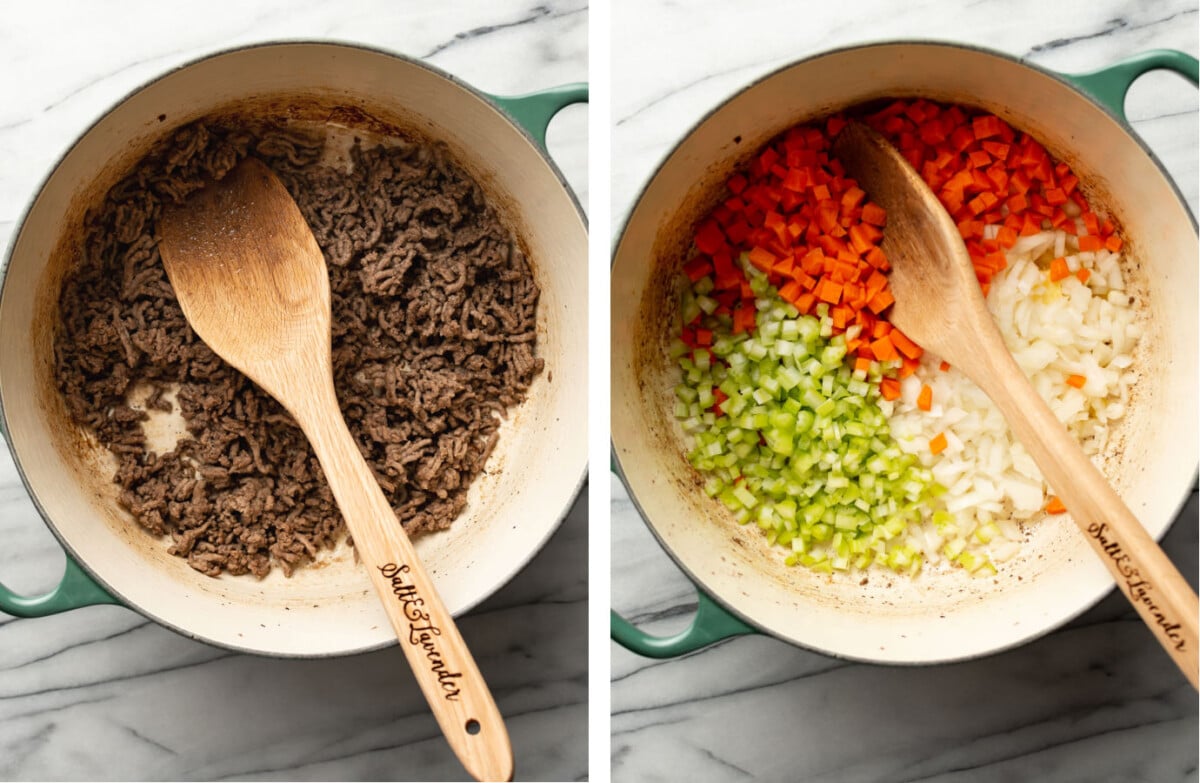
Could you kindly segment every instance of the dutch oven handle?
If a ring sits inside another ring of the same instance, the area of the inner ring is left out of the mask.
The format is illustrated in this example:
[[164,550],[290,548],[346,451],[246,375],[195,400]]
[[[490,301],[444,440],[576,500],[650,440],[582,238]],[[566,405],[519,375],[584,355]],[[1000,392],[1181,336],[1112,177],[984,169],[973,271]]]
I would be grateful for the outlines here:
[[0,583],[0,611],[18,617],[41,617],[93,605],[110,604],[121,605],[120,601],[112,596],[79,566],[71,556],[67,553],[65,571],[58,585],[47,594],[34,597],[18,595]]
[[588,102],[589,92],[587,83],[572,83],[520,96],[503,96],[489,95],[488,97],[529,133],[542,148],[546,148],[546,130],[551,119],[564,108],[572,104]]
[[662,659],[678,657],[731,637],[755,633],[756,630],[728,612],[702,591],[697,588],[697,613],[688,628],[672,636],[659,637],[647,634],[612,610],[610,620],[610,631],[612,639],[630,651],[646,657]]
[[[627,649],[642,656],[661,659],[677,657],[690,653],[727,638],[759,632],[730,613],[704,592],[697,588],[697,613],[687,629],[673,636],[659,637],[645,633],[614,611],[610,615],[610,633],[613,640]],[[614,475],[621,475],[614,459],[610,467]]]
[[1091,72],[1080,74],[1061,74],[1068,80],[1115,113],[1121,119],[1127,121],[1124,109],[1125,98],[1130,87],[1137,78],[1150,71],[1162,69],[1174,71],[1195,84],[1200,83],[1200,62],[1193,56],[1174,50],[1150,50],[1113,65]]
[[[120,601],[113,597],[80,566],[67,552],[64,573],[58,585],[48,593],[38,596],[23,596],[0,584],[0,611],[16,617],[39,617],[64,612],[91,605],[110,604],[121,605]],[[0,422],[0,434],[7,440],[8,434]]]
[[[120,601],[113,597],[98,583],[67,553],[64,573],[58,585],[48,593],[38,596],[23,596],[0,584],[0,612],[22,618],[46,616],[92,605],[107,604],[120,605]],[[0,422],[0,434],[7,440],[8,434]]]

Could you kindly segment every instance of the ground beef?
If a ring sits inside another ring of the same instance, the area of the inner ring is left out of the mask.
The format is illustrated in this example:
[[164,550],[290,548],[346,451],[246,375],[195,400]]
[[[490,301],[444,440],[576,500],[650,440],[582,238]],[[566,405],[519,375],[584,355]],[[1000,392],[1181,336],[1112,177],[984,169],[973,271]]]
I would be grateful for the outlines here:
[[[344,525],[313,451],[286,410],[209,350],[187,325],[159,259],[155,226],[162,202],[181,200],[251,154],[276,171],[299,205],[324,253],[331,277],[335,384],[348,426],[409,534],[447,527],[464,508],[468,485],[479,474],[496,442],[500,417],[520,402],[544,363],[535,354],[535,317],[539,291],[526,258],[479,188],[439,145],[401,141],[367,148],[355,140],[349,171],[322,164],[323,135],[283,127],[192,124],[178,131],[109,192],[103,204],[87,215],[82,260],[63,280],[55,345],[55,376],[72,420],[89,429],[116,457],[120,502],[147,531],[172,537],[171,551],[205,574],[267,574],[276,563],[288,573],[340,539]],[[167,454],[149,450],[142,425],[148,415],[130,404],[132,390],[149,387],[143,408],[171,411],[170,389],[190,432]]]

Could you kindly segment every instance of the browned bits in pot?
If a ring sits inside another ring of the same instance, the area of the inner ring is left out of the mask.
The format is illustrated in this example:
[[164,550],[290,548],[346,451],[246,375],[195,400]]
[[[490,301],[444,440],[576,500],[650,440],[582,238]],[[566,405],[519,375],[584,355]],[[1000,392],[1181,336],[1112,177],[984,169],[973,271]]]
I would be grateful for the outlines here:
[[[317,461],[298,427],[280,405],[210,351],[188,327],[159,260],[154,226],[163,201],[183,198],[213,178],[221,178],[246,155],[257,155],[275,170],[295,198],[324,252],[331,276],[335,383],[345,420],[409,534],[447,527],[464,508],[467,490],[496,444],[500,417],[520,402],[544,363],[535,355],[537,286],[526,258],[477,185],[436,145],[408,142],[365,148],[355,141],[349,171],[322,163],[324,135],[263,125],[250,130],[196,123],[180,130],[110,191],[104,203],[88,215],[82,260],[63,282],[55,347],[55,375],[70,414],[116,456],[120,501],[148,531],[173,538],[171,551],[205,574],[267,574],[276,562],[288,573],[338,540],[344,527]],[[171,410],[170,389],[190,433],[165,454],[149,450],[143,424],[149,417],[130,403],[136,389],[148,388],[143,409]]]

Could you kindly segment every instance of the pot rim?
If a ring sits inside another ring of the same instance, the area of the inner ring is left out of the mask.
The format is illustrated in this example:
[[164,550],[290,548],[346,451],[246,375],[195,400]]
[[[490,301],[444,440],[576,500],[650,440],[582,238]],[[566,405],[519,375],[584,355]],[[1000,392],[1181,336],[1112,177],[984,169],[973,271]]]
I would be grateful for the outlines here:
[[[939,47],[951,50],[962,50],[994,57],[1029,69],[1037,74],[1049,77],[1063,87],[1081,96],[1112,119],[1155,165],[1188,215],[1193,232],[1197,233],[1197,219],[1176,183],[1162,162],[1124,118],[1067,79],[1062,73],[1031,63],[1020,57],[979,45],[924,38],[898,38],[873,41],[831,48],[784,64],[761,75],[724,98],[701,116],[659,159],[652,172],[640,186],[630,208],[623,217],[613,248],[610,270],[614,265],[632,218],[650,187],[680,147],[715,115],[739,97],[785,71],[825,57],[874,48],[897,46]],[[631,503],[661,548],[683,574],[725,612],[762,634],[799,648],[809,650],[839,660],[902,668],[944,665],[990,657],[1024,645],[1061,628],[1089,610],[1117,589],[1115,583],[1052,625],[1021,636],[1007,643],[987,651],[925,660],[885,660],[847,654],[796,641],[776,630],[765,626],[732,606],[723,596],[713,590],[669,547],[652,523],[625,475],[615,443],[610,436],[610,456],[612,468],[624,487]],[[1155,539],[1160,540],[1171,530],[1200,479],[1199,464],[1191,485],[1176,504],[1171,521]]]
[[[180,63],[141,83],[115,100],[86,126],[54,160],[40,180],[18,217],[0,266],[0,299],[2,303],[8,280],[7,271],[30,214],[53,176],[65,160],[99,124],[136,95],[176,73],[216,58],[251,50],[296,46],[352,50],[381,55],[423,69],[461,89],[499,114],[546,163],[580,219],[585,232],[589,229],[587,215],[558,165],[532,135],[488,94],[450,73],[415,57],[376,46],[331,38],[280,38],[217,49]],[[377,644],[324,653],[297,653],[261,650],[209,639],[148,611],[115,589],[82,558],[61,534],[45,509],[39,496],[31,484],[16,448],[9,437],[8,414],[0,386],[0,428],[14,465],[28,496],[44,523],[65,553],[97,584],[118,600],[121,605],[174,632],[199,642],[240,653],[285,659],[318,659],[354,656],[392,647],[399,643],[393,636]],[[462,617],[493,596],[514,579],[542,550],[574,508],[588,479],[588,466],[586,462],[569,495],[570,499],[541,538],[488,592],[463,607],[454,617]]]

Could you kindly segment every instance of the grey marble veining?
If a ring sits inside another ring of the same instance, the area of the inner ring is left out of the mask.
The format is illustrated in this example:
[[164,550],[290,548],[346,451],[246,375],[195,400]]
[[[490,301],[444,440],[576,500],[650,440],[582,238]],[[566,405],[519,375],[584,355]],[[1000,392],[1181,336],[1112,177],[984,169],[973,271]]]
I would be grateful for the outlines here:
[[[612,645],[612,771],[614,781],[735,780],[858,782],[1096,781],[1165,783],[1197,780],[1197,698],[1120,595],[1112,594],[1075,622],[1027,646],[981,660],[929,668],[890,668],[839,661],[762,636],[740,637],[674,661],[651,661]],[[948,39],[998,49],[1067,73],[1089,71],[1150,48],[1173,48],[1197,54],[1196,2],[1052,2],[1020,0],[807,3],[637,2],[622,0],[614,4],[613,95],[613,212],[616,231],[657,163],[704,113],[756,78],[805,55],[853,43],[898,38]],[[695,609],[695,590],[651,536],[617,480],[612,480],[612,601],[615,609],[651,632],[664,635],[685,628]],[[1132,125],[1164,163],[1195,213],[1197,201],[1197,92],[1175,74],[1153,73],[1136,82],[1126,104]],[[1194,585],[1197,572],[1197,501],[1195,492],[1162,545]]]
[[[464,773],[436,727],[398,649],[327,661],[278,660],[235,654],[180,637],[121,607],[94,607],[55,617],[19,621],[0,614],[0,779],[461,779]],[[587,78],[587,8],[584,2],[268,2],[245,0],[181,4],[137,1],[117,3],[42,2],[7,5],[0,16],[0,160],[0,243],[7,245],[21,212],[54,161],[77,135],[117,99],[171,67],[225,47],[274,39],[328,39],[358,42],[420,57],[488,92],[513,95]],[[462,630],[505,716],[516,754],[518,779],[571,780],[587,777],[587,491],[545,548],[519,576],[461,622]],[[4,448],[0,457],[0,580],[22,592],[39,593],[56,583],[64,558],[30,502]],[[548,146],[583,204],[587,204],[587,108],[566,109],[551,125]]]

